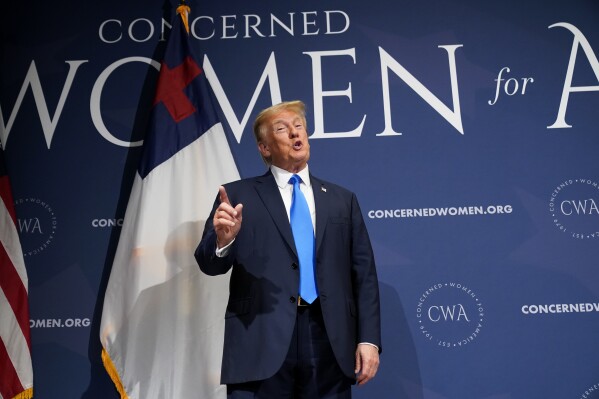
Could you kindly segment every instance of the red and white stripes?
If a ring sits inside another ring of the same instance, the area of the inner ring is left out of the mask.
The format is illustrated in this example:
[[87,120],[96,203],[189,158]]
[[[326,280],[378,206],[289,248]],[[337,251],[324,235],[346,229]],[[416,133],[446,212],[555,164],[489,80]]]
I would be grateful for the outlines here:
[[[12,197],[7,176],[3,172],[4,167],[0,166],[0,310],[0,399],[9,399],[16,398],[20,399],[31,398],[33,393],[33,375],[31,357],[31,348],[29,327],[28,282],[23,255],[18,235],[17,224]],[[2,155],[0,147],[0,162],[3,162]]]

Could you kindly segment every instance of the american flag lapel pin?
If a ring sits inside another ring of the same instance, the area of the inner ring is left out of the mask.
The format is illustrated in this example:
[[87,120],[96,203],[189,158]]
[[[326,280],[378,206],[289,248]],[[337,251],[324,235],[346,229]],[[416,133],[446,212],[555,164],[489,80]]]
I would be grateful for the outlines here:
[[321,186],[321,190],[326,193],[326,191],[327,191],[325,187]]

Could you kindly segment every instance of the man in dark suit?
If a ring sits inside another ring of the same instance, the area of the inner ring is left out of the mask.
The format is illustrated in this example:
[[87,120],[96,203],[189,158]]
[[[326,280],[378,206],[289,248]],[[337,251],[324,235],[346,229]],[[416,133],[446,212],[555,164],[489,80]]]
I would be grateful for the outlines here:
[[[310,154],[304,104],[298,100],[274,105],[259,114],[253,127],[261,156],[270,167],[265,175],[234,182],[221,187],[195,255],[202,271],[209,275],[223,274],[231,270],[229,299],[225,316],[225,335],[221,382],[227,385],[228,398],[290,399],[351,398],[351,384],[365,384],[375,375],[379,364],[380,343],[380,313],[378,284],[373,254],[363,218],[355,195],[342,187],[320,180],[309,173],[307,164]],[[310,237],[298,235],[298,210],[301,206],[304,210]]]

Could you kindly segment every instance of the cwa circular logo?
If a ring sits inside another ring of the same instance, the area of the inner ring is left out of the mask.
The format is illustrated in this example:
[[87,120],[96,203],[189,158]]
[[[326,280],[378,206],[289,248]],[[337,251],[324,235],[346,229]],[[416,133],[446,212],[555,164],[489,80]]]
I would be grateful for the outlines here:
[[592,386],[588,388],[585,391],[580,397],[579,399],[599,399],[599,383],[597,383]]
[[18,227],[21,244],[23,251],[24,257],[36,255],[46,249],[53,242],[57,228],[57,219],[51,205],[41,199],[35,198],[25,198],[15,200],[15,208],[18,219]]
[[476,340],[483,326],[484,310],[481,300],[472,290],[463,284],[450,282],[435,284],[425,291],[419,298],[416,314],[419,331],[424,338],[443,348],[453,348],[462,347]]
[[551,194],[549,205],[549,210],[553,219],[554,225],[562,232],[575,239],[588,239],[599,238],[599,185],[594,181],[587,179],[571,179],[563,182],[556,187]]

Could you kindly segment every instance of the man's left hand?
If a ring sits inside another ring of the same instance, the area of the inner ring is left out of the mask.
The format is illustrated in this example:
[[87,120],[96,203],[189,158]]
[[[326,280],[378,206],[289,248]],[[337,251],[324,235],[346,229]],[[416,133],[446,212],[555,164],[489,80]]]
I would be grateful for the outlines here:
[[377,347],[367,344],[358,344],[356,351],[356,361],[355,372],[357,376],[357,384],[362,385],[366,383],[375,376],[379,365],[379,353]]

